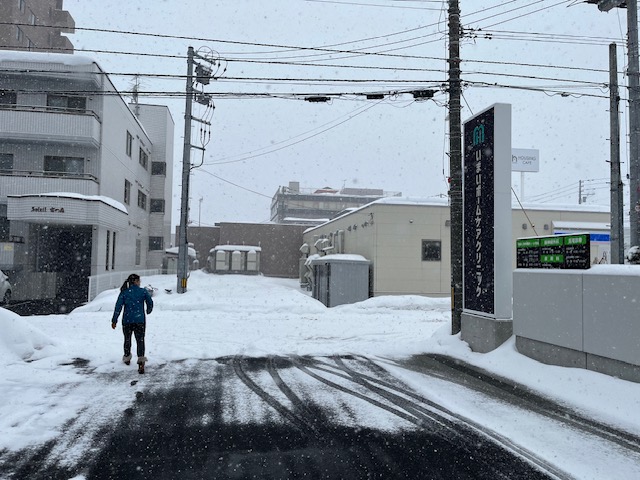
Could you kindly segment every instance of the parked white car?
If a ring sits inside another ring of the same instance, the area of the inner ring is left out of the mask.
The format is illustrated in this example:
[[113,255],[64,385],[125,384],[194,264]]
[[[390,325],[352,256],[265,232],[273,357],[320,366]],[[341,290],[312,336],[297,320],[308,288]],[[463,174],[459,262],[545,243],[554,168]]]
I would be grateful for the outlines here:
[[0,270],[0,305],[6,305],[10,302],[11,298],[12,288],[7,276]]

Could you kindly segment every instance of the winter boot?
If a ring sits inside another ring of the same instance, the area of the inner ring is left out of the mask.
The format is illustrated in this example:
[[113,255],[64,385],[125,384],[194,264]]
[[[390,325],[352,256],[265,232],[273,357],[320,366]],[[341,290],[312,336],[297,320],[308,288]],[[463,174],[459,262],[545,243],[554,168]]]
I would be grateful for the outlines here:
[[124,355],[122,359],[123,361],[126,365],[130,365],[130,362],[132,358],[132,355],[130,354],[128,355]]
[[144,374],[144,368],[146,360],[147,360],[146,357],[142,356],[143,357],[138,357],[137,364],[138,362],[138,373],[140,374]]

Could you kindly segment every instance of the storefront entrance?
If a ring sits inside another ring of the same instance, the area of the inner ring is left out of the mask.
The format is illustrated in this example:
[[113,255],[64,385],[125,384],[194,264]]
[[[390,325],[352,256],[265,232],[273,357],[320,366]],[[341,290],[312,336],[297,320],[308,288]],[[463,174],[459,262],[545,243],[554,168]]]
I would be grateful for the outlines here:
[[88,278],[91,274],[92,227],[84,225],[32,225],[32,236],[36,249],[36,257],[35,272],[50,272],[56,274],[56,300],[61,303],[72,307],[77,306],[86,301],[88,288]]

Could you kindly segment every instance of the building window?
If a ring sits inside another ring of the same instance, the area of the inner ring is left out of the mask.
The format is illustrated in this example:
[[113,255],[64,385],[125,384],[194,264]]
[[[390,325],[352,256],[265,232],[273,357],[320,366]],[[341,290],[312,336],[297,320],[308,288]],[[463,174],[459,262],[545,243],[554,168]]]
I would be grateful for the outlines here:
[[55,173],[69,175],[80,175],[84,174],[84,158],[78,157],[48,156],[44,156],[44,171],[50,173]]
[[163,250],[164,241],[164,237],[149,237],[149,249],[150,251],[159,250]]
[[36,17],[34,13],[30,10],[29,19],[29,24],[32,25],[36,25]]
[[139,150],[139,162],[143,167],[146,171],[148,168],[148,155],[141,147]]
[[138,205],[141,209],[146,210],[147,206],[147,195],[142,192],[143,191],[138,190]]
[[165,200],[163,199],[151,199],[150,202],[150,213],[164,213],[165,209]]
[[27,49],[30,51],[34,49],[35,47],[35,45],[30,38],[27,37]]
[[10,222],[7,218],[7,204],[0,204],[0,242],[8,242],[10,239]]
[[130,203],[131,187],[131,183],[127,180],[125,178],[124,193],[124,200],[125,204],[129,205]]
[[151,167],[151,174],[154,175],[166,175],[166,163],[164,162],[152,162]]
[[16,39],[18,42],[22,42],[24,38],[24,34],[21,28],[17,26],[16,27]]
[[84,112],[86,111],[86,97],[80,96],[74,96],[55,94],[47,94],[47,106],[53,109],[68,110]]
[[17,94],[15,91],[5,90],[0,90],[0,108],[14,108],[17,103]]
[[135,260],[135,266],[139,266],[141,262],[141,250],[142,246],[141,241],[140,239],[136,239],[136,243]]
[[109,262],[111,250],[110,247],[110,243],[111,233],[108,229],[107,231],[106,240],[106,252],[105,269],[109,271]]
[[13,170],[13,164],[14,158],[13,154],[7,153],[0,153],[0,171],[9,171]]
[[112,235],[113,240],[112,241],[112,269],[115,269],[115,264],[116,244],[116,232],[114,231]]
[[126,152],[127,156],[131,157],[132,156],[133,138],[132,134],[128,131],[126,133]]
[[441,261],[441,241],[437,240],[422,240],[422,261]]
[[18,0],[19,9],[21,13],[25,13],[26,1],[27,0]]

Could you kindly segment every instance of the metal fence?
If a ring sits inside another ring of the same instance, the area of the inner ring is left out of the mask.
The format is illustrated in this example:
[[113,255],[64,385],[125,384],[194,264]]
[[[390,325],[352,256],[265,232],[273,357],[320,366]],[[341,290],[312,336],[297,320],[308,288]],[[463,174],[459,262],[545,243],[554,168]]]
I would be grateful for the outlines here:
[[[130,274],[130,271],[121,271],[119,272],[114,272],[91,276],[89,277],[88,296],[88,302],[92,301],[98,294],[104,291],[115,288],[119,288]],[[149,269],[147,270],[136,271],[136,273],[142,277],[159,274],[161,273],[160,269]]]

